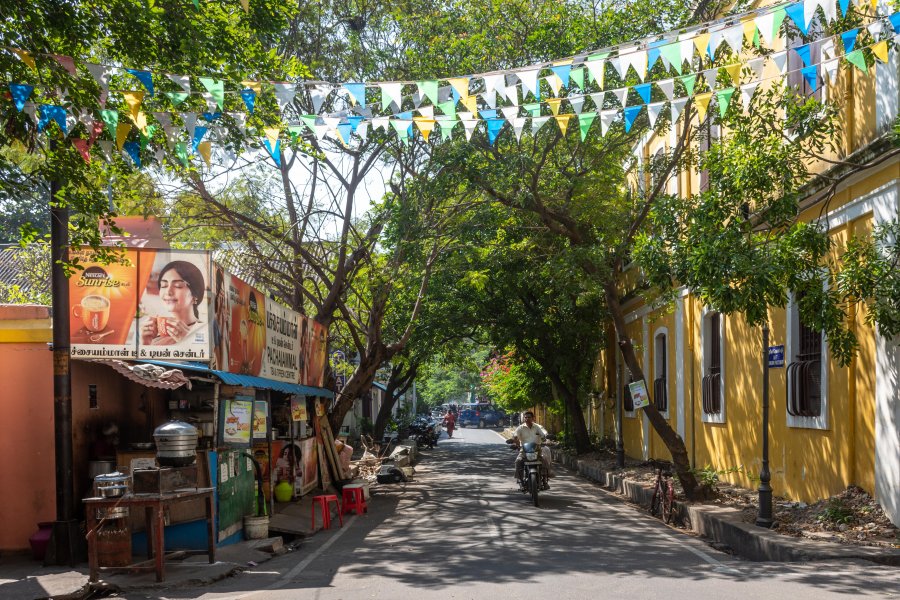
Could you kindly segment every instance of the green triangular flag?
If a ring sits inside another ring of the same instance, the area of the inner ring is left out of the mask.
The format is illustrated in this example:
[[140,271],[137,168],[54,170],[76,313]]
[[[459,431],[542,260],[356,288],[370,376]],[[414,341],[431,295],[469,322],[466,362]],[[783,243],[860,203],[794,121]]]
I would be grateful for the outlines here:
[[170,100],[174,107],[185,101],[189,97],[189,93],[185,92],[163,92]]
[[596,113],[593,112],[589,113],[584,113],[579,116],[579,127],[581,136],[581,140],[584,141],[593,121],[596,117]]
[[105,109],[100,112],[101,119],[106,126],[107,133],[114,139],[116,138],[116,134],[118,123],[118,111],[111,109]]
[[694,89],[697,76],[695,72],[692,74],[677,78],[685,86],[688,96],[692,96],[694,93]]
[[293,142],[296,142],[297,138],[302,135],[303,127],[299,125],[293,125],[288,127],[288,132],[290,137]]
[[524,105],[523,104],[523,108],[530,113],[532,117],[539,117],[541,113],[541,103],[529,103]]
[[392,126],[401,140],[407,141],[409,132],[410,121],[406,120],[396,119],[391,119],[390,122]]
[[301,115],[301,120],[306,127],[314,134],[316,133],[315,127],[316,123],[317,115]]
[[452,99],[445,102],[437,104],[437,108],[441,110],[444,115],[455,116],[456,114],[456,102]]
[[193,0],[193,3],[195,7],[195,9],[199,11],[200,10],[199,1],[200,0]]
[[680,43],[668,44],[660,47],[660,53],[674,68],[679,75],[682,73],[683,65]]
[[736,88],[731,87],[716,92],[716,99],[719,110],[720,117],[724,117],[729,107],[731,98]]
[[778,32],[786,16],[786,12],[783,8],[779,8],[774,14],[772,29],[767,39],[774,40],[778,37]]
[[198,77],[199,80],[204,86],[216,102],[220,109],[222,109],[224,104],[224,84],[222,80],[216,80],[212,78],[204,77]]
[[157,127],[153,125],[148,125],[143,132],[140,133],[140,145],[141,151],[144,151],[149,143]]
[[447,140],[452,139],[452,131],[455,126],[458,122],[458,120],[449,120],[447,121],[440,121],[440,127],[441,137],[443,141]]
[[584,90],[584,76],[585,68],[578,68],[570,71],[570,81],[574,83],[580,90]]
[[752,41],[753,45],[757,48],[761,48],[761,44],[759,32],[758,27],[754,32],[754,36]]
[[187,142],[177,142],[174,148],[176,157],[180,160],[184,167],[188,166]]
[[845,54],[844,58],[849,62],[854,65],[862,72],[868,75],[868,68],[861,48],[852,51],[852,52]]
[[426,81],[418,81],[417,85],[422,95],[430,99],[433,105],[437,105],[439,103],[438,96],[438,80],[428,80]]

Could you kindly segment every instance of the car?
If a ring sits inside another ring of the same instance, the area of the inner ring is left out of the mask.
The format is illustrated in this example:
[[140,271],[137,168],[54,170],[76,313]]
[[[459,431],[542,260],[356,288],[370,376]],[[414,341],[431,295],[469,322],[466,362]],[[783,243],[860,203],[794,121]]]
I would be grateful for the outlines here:
[[488,404],[469,404],[461,406],[457,421],[458,427],[464,427],[468,426],[481,428],[490,427],[506,426],[510,423],[510,419],[506,412],[499,408]]

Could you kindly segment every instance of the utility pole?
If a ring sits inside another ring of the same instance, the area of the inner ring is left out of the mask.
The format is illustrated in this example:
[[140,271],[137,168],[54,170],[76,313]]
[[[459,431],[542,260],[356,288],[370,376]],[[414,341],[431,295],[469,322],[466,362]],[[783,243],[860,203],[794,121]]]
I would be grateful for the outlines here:
[[758,488],[758,496],[759,504],[758,515],[755,522],[759,527],[771,528],[773,523],[772,489],[770,484],[771,476],[769,466],[768,455],[769,397],[769,354],[768,350],[769,336],[769,328],[766,321],[762,327],[763,367],[762,414],[762,458],[760,476],[760,484]]

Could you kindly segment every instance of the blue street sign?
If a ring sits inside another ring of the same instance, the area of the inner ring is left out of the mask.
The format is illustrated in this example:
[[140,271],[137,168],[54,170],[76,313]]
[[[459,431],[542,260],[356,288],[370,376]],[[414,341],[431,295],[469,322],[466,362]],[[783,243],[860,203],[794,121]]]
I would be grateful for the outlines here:
[[346,383],[346,375],[335,375],[335,386],[336,390],[334,391],[340,392]]
[[331,363],[333,367],[336,363],[345,361],[346,356],[342,350],[336,350],[331,353]]
[[785,367],[784,352],[784,345],[777,345],[775,346],[769,346],[768,351],[768,365],[770,368]]

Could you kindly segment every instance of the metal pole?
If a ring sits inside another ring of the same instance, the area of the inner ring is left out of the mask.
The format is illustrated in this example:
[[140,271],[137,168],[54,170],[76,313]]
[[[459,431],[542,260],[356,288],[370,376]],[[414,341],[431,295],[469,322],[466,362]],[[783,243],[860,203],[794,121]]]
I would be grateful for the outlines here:
[[63,201],[58,203],[61,182],[55,180],[50,182],[51,204],[51,273],[54,404],[56,515],[46,562],[50,564],[75,566],[77,549],[80,545],[78,523],[75,517],[72,429],[72,408],[70,366],[69,323],[69,295],[68,280],[61,265],[68,260],[68,236],[69,212]]
[[625,464],[625,454],[622,428],[623,426],[623,405],[624,399],[621,394],[617,394],[616,421],[616,437],[616,464],[617,468],[624,468]]
[[772,490],[770,483],[771,475],[769,467],[768,456],[769,388],[769,366],[768,359],[769,329],[767,321],[762,328],[763,364],[762,419],[762,459],[758,492],[759,505],[758,514],[755,522],[759,527],[771,528],[773,523]]

